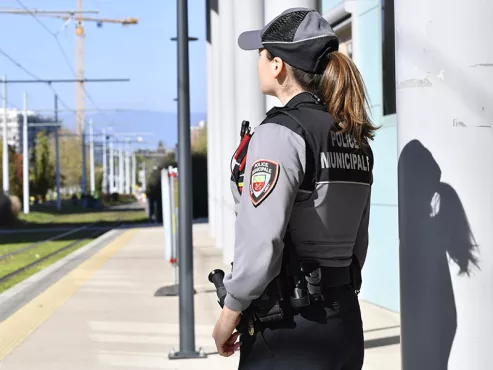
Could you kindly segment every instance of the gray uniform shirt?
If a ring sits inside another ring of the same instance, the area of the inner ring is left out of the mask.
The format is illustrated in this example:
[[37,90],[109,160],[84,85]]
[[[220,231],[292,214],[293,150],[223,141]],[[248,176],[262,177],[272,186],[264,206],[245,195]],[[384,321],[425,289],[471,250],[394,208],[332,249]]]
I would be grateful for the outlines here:
[[[249,145],[244,177],[244,188],[240,196],[235,184],[231,185],[237,208],[235,228],[234,268],[232,273],[227,274],[223,280],[227,293],[225,304],[231,310],[242,311],[248,308],[252,301],[259,297],[268,285],[280,272],[284,245],[283,240],[288,223],[296,250],[300,258],[307,257],[316,258],[321,265],[338,267],[349,265],[354,251],[362,267],[365,259],[368,242],[368,226],[371,185],[362,183],[350,182],[318,182],[314,192],[307,192],[299,189],[305,175],[306,163],[305,139],[285,126],[275,123],[265,123],[257,127]],[[352,163],[355,171],[363,171],[363,166],[355,166],[350,157],[348,164]],[[330,156],[328,165],[324,170],[330,171]],[[320,156],[326,153],[316,153]]]

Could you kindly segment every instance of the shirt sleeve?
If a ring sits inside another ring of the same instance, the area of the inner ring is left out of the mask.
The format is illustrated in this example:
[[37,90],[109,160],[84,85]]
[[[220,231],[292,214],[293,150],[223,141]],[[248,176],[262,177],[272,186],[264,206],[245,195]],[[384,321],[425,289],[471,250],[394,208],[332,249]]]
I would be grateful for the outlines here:
[[357,235],[353,251],[358,261],[362,269],[366,259],[369,241],[369,220],[370,216],[371,194],[371,189],[368,195],[367,202],[365,206],[360,224]]
[[280,272],[284,246],[283,239],[297,192],[304,176],[306,156],[304,139],[290,129],[278,124],[267,123],[257,127],[249,145],[243,189],[236,219],[235,230],[234,263],[233,271],[225,276],[224,283],[227,293],[225,305],[233,311],[242,311],[248,308],[253,300],[259,297],[268,285]]

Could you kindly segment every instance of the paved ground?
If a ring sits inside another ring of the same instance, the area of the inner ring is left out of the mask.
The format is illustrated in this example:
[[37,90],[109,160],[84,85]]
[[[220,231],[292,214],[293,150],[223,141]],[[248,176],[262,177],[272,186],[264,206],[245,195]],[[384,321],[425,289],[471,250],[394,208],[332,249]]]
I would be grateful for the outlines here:
[[[147,228],[122,231],[93,255],[5,320],[0,323],[0,369],[5,370],[47,370],[174,369],[194,369],[199,368],[219,370],[236,368],[238,356],[226,359],[216,355],[211,335],[219,310],[211,284],[207,281],[207,273],[214,268],[229,268],[222,264],[220,251],[213,247],[207,231],[207,224],[194,225],[195,289],[196,347],[202,347],[208,355],[207,359],[169,361],[167,356],[171,348],[179,349],[178,312],[178,297],[154,297],[155,291],[172,282],[172,273],[169,265],[164,259],[162,228]],[[399,370],[399,326],[398,315],[362,302],[367,352],[364,370]]]

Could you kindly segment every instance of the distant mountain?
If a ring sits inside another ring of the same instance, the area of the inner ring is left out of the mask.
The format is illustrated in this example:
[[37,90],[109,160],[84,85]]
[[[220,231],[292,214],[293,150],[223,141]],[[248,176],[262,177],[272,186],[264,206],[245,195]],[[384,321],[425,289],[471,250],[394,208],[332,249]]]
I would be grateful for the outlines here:
[[[142,136],[144,142],[139,147],[147,149],[156,149],[158,142],[162,140],[167,148],[174,148],[177,142],[177,113],[171,112],[161,112],[133,110],[129,111],[87,114],[86,121],[92,118],[94,122],[95,132],[99,132],[103,128],[109,128],[111,123],[115,133],[126,133],[147,132],[153,134]],[[75,131],[75,117],[73,114],[69,115],[59,115],[63,121],[66,128]],[[191,114],[191,126],[198,126],[200,121],[206,119],[206,113],[199,112],[195,112]]]

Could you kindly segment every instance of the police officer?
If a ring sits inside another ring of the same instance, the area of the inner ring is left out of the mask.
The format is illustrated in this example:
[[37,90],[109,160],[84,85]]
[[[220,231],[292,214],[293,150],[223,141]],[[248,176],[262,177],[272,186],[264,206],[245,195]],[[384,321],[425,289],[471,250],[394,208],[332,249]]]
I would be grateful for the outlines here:
[[[367,252],[373,155],[368,143],[373,137],[375,129],[368,116],[365,87],[357,68],[349,58],[338,52],[339,41],[327,21],[318,12],[303,8],[293,8],[285,11],[261,30],[242,33],[237,41],[243,50],[259,50],[258,71],[262,93],[278,97],[284,106],[272,108],[253,134],[244,129],[242,143],[235,154],[232,174],[234,198],[237,204],[236,233],[233,270],[223,280],[227,292],[222,312],[212,334],[221,356],[230,356],[240,348],[240,369],[296,369],[353,370],[362,368],[364,348],[361,315],[357,296],[358,280]],[[262,316],[254,310],[270,300],[267,292],[273,292],[277,299]],[[248,331],[234,332],[248,312],[254,312],[248,315]],[[302,265],[302,279],[292,271]]]

